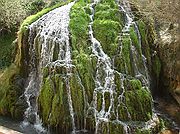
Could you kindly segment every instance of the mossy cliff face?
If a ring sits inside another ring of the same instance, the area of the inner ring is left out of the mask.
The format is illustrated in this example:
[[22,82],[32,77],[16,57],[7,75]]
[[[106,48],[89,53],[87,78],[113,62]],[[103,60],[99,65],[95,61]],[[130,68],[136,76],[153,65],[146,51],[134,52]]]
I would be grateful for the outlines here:
[[[147,30],[147,23],[140,19],[136,18],[141,38],[141,44],[134,24],[130,27],[129,34],[124,34],[122,30],[125,25],[125,14],[119,10],[118,4],[113,0],[103,0],[93,7],[95,11],[93,25],[94,36],[101,44],[103,50],[111,60],[114,77],[114,84],[113,95],[108,92],[97,91],[97,105],[96,109],[92,109],[95,101],[94,99],[95,91],[97,84],[96,78],[97,70],[104,65],[98,64],[98,57],[93,54],[91,42],[89,38],[89,32],[90,16],[92,12],[89,5],[91,2],[87,0],[78,0],[71,9],[69,27],[70,35],[70,43],[72,63],[71,73],[67,75],[67,69],[63,66],[56,67],[52,69],[50,66],[43,66],[42,71],[42,82],[40,86],[40,91],[37,102],[38,102],[38,112],[45,126],[49,126],[59,132],[68,133],[72,130],[72,117],[69,108],[69,96],[68,89],[70,89],[74,116],[74,122],[77,130],[87,129],[88,131],[93,132],[97,129],[97,120],[94,116],[94,111],[100,112],[103,106],[105,105],[105,113],[110,109],[110,114],[107,121],[100,120],[98,124],[98,133],[108,133],[115,134],[120,133],[125,133],[127,127],[133,130],[132,133],[143,132],[140,125],[136,127],[132,126],[131,123],[139,122],[144,123],[152,119],[152,99],[150,91],[144,81],[143,77],[137,76],[137,72],[141,73],[145,76],[147,70],[144,70],[142,54],[144,54],[147,59],[147,64],[151,67],[152,65],[151,48],[154,38],[152,27],[149,26],[151,30]],[[16,83],[12,85],[16,86],[14,90],[8,85],[12,82],[10,78],[19,78],[18,75],[26,79],[30,72],[29,61],[30,57],[29,52],[29,45],[28,43],[29,29],[20,31],[18,39],[18,49],[15,63],[18,71],[13,71],[7,81],[3,79],[6,83],[1,83],[3,92],[0,102],[0,113],[9,113],[16,116],[19,110],[23,111],[25,107],[15,107],[15,103],[22,93],[24,86],[20,86]],[[36,58],[38,63],[40,53],[41,43],[36,36],[37,32],[30,38],[35,40],[36,48]],[[105,73],[103,70],[98,74],[104,84],[105,82]],[[156,75],[159,76],[159,63],[157,61],[153,69],[156,70]],[[56,51],[53,51],[54,59],[56,59],[58,55]],[[109,106],[113,104],[111,109]]]

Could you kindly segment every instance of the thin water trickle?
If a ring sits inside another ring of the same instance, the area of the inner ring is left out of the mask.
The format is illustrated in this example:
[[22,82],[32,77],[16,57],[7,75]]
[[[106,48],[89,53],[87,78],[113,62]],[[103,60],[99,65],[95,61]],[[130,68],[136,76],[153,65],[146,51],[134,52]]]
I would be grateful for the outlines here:
[[[128,1],[127,0],[123,0],[122,3],[123,4],[119,4],[119,8],[123,11],[126,17],[126,20],[125,25],[122,31],[122,35],[127,36],[125,35],[129,35],[130,29],[132,27],[134,27],[138,40],[139,50],[140,51],[139,53],[136,47],[132,45],[132,42],[130,38],[131,46],[132,57],[133,65],[134,65],[133,69],[135,73],[135,77],[140,80],[145,87],[150,88],[150,81],[147,66],[147,62],[145,57],[142,53],[142,46],[141,35],[137,24],[134,20],[134,16],[131,12],[131,9]],[[143,67],[142,68],[137,65],[140,61],[143,65]]]

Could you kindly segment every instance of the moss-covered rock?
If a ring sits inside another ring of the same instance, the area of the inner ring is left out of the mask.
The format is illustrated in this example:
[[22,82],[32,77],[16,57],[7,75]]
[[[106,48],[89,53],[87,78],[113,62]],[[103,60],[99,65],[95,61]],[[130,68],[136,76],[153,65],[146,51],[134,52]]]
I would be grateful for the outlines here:
[[129,37],[127,36],[128,37],[125,36],[122,40],[122,52],[124,67],[123,69],[122,72],[123,70],[128,71],[124,73],[131,74],[132,74],[132,69],[131,65],[132,67],[130,53],[131,41]]
[[115,54],[118,47],[118,42],[117,38],[122,28],[123,23],[122,16],[122,15],[118,8],[117,4],[113,1],[101,1],[101,3],[96,6],[95,9],[95,15],[93,25],[93,29],[95,37],[99,40],[105,53],[109,55],[111,57]]
[[48,121],[51,110],[52,105],[52,101],[55,93],[54,91],[55,89],[54,84],[50,77],[47,77],[42,85],[40,94],[39,98],[40,108],[42,112],[42,116],[43,122],[47,122]]
[[133,91],[128,91],[125,93],[126,99],[126,105],[131,116],[131,120],[138,121],[149,121],[147,120],[151,119],[152,115],[152,98],[149,91],[147,89],[143,89],[143,87],[141,90]]

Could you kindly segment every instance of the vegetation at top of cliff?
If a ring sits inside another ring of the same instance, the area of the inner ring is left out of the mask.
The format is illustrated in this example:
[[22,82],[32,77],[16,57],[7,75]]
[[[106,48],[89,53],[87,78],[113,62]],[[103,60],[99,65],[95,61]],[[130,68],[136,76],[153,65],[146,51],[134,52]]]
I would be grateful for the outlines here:
[[[63,0],[54,0],[50,1],[42,0],[1,0],[0,3],[0,34],[5,32],[14,33],[17,31],[19,26],[27,16],[29,16],[33,14],[35,14],[45,8],[46,8],[46,13],[51,10],[62,5],[61,3],[67,3]],[[31,21],[28,20],[29,24]],[[39,13],[38,15],[40,15]],[[47,10],[48,9],[50,10]]]
[[42,0],[8,0],[1,0],[0,3],[0,33],[6,32],[13,33],[17,30],[20,24],[21,24],[25,17],[26,17],[39,11],[43,9],[45,5],[45,2]]
[[[12,43],[14,39],[15,41],[16,35],[16,33],[21,22],[20,32],[26,30],[27,26],[33,22],[46,13],[53,9],[65,4],[69,2],[70,0],[67,2],[65,2],[61,0],[55,0],[46,3],[44,0],[1,0],[0,3],[0,47],[1,45],[0,54],[0,68],[3,69],[11,64],[13,56],[14,57],[15,56],[13,51],[15,47],[17,47],[15,43]],[[42,10],[44,7],[48,7],[46,9]],[[36,14],[31,16],[28,16],[32,14]],[[27,17],[27,19],[23,19],[26,17]],[[22,23],[23,20],[24,22]]]

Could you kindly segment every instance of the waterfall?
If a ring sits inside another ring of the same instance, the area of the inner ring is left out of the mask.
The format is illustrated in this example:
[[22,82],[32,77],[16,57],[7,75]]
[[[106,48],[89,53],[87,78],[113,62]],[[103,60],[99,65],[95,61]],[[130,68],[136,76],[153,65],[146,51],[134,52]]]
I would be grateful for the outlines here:
[[[125,22],[124,26],[119,34],[121,39],[125,37],[130,41],[128,53],[131,55],[130,61],[133,65],[131,73],[128,68],[128,62],[122,60],[124,69],[119,71],[114,64],[115,60],[113,58],[117,55],[109,56],[103,48],[103,44],[94,36],[93,26],[95,15],[95,7],[102,1],[98,0],[94,0],[93,2],[88,4],[88,7],[91,11],[89,17],[91,21],[86,24],[88,25],[91,53],[88,57],[95,57],[96,66],[94,70],[95,74],[92,75],[93,87],[91,97],[86,91],[86,86],[80,73],[81,73],[74,61],[76,57],[72,57],[73,46],[71,49],[69,28],[70,16],[69,17],[70,11],[75,2],[70,3],[61,7],[55,9],[44,15],[29,26],[28,44],[29,52],[29,76],[27,80],[27,84],[25,90],[24,95],[27,104],[27,108],[24,113],[23,127],[31,125],[36,129],[38,133],[45,133],[47,132],[41,121],[38,109],[38,98],[41,94],[41,90],[45,78],[43,70],[48,68],[48,77],[54,77],[58,68],[62,69],[63,74],[57,78],[61,80],[62,88],[65,88],[66,93],[60,93],[62,96],[67,94],[67,98],[60,100],[59,98],[55,101],[61,101],[60,103],[68,103],[68,113],[70,118],[70,124],[66,129],[72,127],[72,134],[86,132],[86,126],[89,122],[88,118],[89,114],[93,119],[95,123],[95,134],[101,133],[102,125],[108,125],[107,132],[110,131],[109,123],[121,125],[125,134],[131,134],[132,124],[139,118],[133,117],[132,112],[134,110],[129,110],[128,106],[133,104],[127,104],[126,98],[131,99],[127,94],[133,94],[135,90],[131,81],[138,83],[138,91],[149,89],[149,78],[146,60],[145,56],[142,53],[142,41],[140,32],[138,26],[135,21],[128,2],[124,0],[123,2],[117,1],[119,8],[119,12],[123,12],[125,16]],[[133,27],[138,39],[139,51],[133,43],[130,34],[130,29]],[[74,97],[74,94],[79,93],[73,90],[82,90],[83,102],[81,101],[74,102],[79,96]],[[117,56],[123,57],[123,40],[118,40],[120,51]],[[51,118],[56,112],[53,113],[52,102],[51,105],[48,115],[48,123]],[[77,102],[81,103],[84,115],[78,115],[81,108],[76,108]],[[153,120],[146,122],[144,128],[149,128],[153,121]],[[54,95],[59,95],[56,91],[61,89],[51,89],[55,99]],[[62,116],[63,123],[66,125],[65,121],[69,121]],[[56,76],[55,79],[52,83],[56,86]],[[124,109],[123,114],[122,115],[120,109]],[[73,89],[74,84],[79,85]],[[59,106],[63,110],[67,108]],[[141,99],[138,103],[143,103]],[[59,122],[54,125],[60,125]],[[143,97],[147,97],[146,93]],[[56,87],[49,87],[52,88],[58,88]],[[143,64],[139,64],[140,61]],[[63,90],[59,92],[65,92]],[[56,102],[53,106],[56,106]],[[74,13],[72,16],[77,14]]]
[[34,124],[36,131],[44,134],[45,130],[42,126],[42,124],[38,114],[37,98],[39,94],[41,86],[43,75],[42,77],[42,72],[44,67],[49,67],[53,70],[57,67],[65,67],[66,71],[66,79],[65,77],[67,91],[68,95],[68,99],[69,109],[72,121],[73,131],[75,130],[74,113],[71,96],[71,91],[69,85],[69,78],[71,75],[71,71],[73,66],[71,59],[71,50],[69,42],[69,32],[68,28],[70,19],[69,15],[71,7],[73,6],[75,2],[71,2],[71,3],[55,9],[46,14],[36,21],[29,26],[29,41],[28,39],[29,47],[29,55],[31,56],[30,61],[30,73],[28,79],[27,86],[24,93],[25,98],[28,106],[24,114],[25,118],[23,122],[23,126],[25,127],[30,124]]

